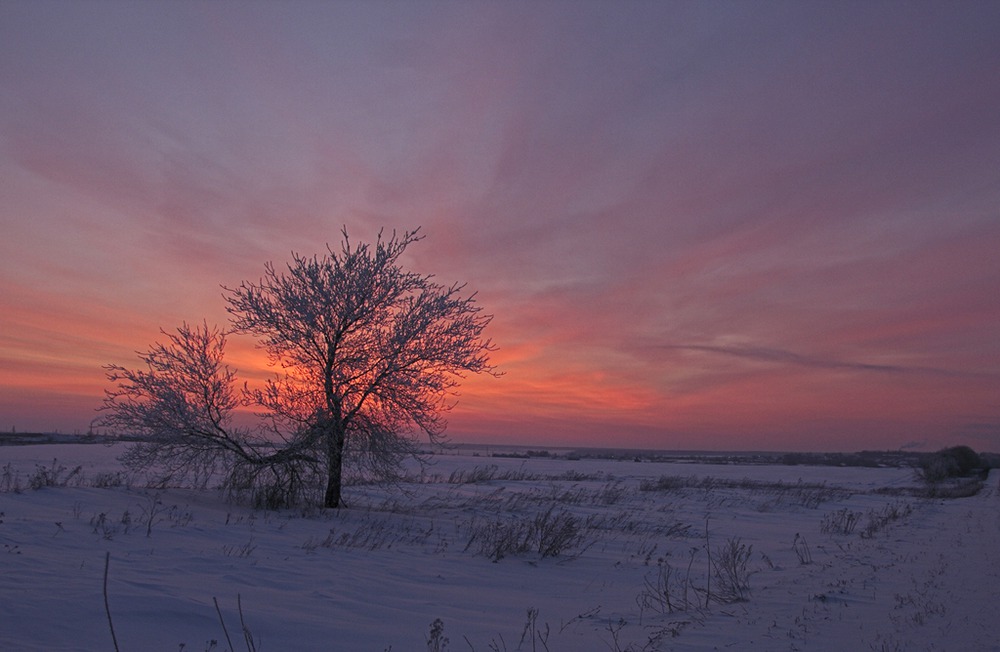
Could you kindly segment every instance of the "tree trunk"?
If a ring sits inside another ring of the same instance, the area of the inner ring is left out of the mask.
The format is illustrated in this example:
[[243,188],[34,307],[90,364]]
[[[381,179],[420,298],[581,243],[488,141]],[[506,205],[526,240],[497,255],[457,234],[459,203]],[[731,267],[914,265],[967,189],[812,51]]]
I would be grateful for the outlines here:
[[344,437],[339,433],[329,433],[328,438],[328,451],[327,455],[328,469],[327,485],[324,500],[324,508],[339,508],[341,500],[343,454],[343,447]]

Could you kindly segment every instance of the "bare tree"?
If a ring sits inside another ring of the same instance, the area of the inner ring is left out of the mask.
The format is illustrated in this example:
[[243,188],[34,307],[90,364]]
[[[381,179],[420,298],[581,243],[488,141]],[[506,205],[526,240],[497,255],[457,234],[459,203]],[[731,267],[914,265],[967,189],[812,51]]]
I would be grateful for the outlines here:
[[307,495],[309,477],[317,477],[321,461],[314,453],[294,440],[269,437],[266,427],[241,427],[234,424],[234,412],[247,403],[245,393],[237,388],[236,372],[223,363],[227,333],[205,325],[194,327],[184,324],[174,333],[162,332],[168,340],[151,346],[148,352],[138,354],[146,369],[130,369],[117,365],[106,365],[107,377],[115,386],[107,391],[101,415],[96,424],[128,435],[138,440],[123,456],[123,462],[132,469],[156,469],[161,483],[186,480],[197,484],[206,482],[217,473],[223,473],[225,487],[235,493],[250,493],[259,502],[273,505],[297,500]]
[[[440,441],[457,386],[467,372],[497,374],[488,357],[495,345],[482,334],[490,319],[461,285],[442,286],[429,277],[404,270],[398,260],[409,245],[422,239],[416,230],[384,240],[381,233],[374,245],[352,244],[345,229],[340,249],[307,258],[296,254],[282,272],[268,262],[261,281],[224,289],[234,333],[254,335],[278,372],[260,388],[235,390],[235,373],[222,363],[226,332],[183,325],[166,345],[157,344],[141,357],[149,371],[135,371],[109,365],[108,378],[118,386],[108,391],[99,424],[140,435],[144,441],[127,460],[137,466],[158,463],[176,471],[226,469],[229,488],[275,493],[263,496],[268,503],[296,500],[307,485],[325,480],[324,506],[339,507],[346,463],[354,472],[383,479],[394,472],[405,457],[415,454],[419,435]],[[241,406],[253,407],[262,420],[254,429],[233,426],[233,412]]]

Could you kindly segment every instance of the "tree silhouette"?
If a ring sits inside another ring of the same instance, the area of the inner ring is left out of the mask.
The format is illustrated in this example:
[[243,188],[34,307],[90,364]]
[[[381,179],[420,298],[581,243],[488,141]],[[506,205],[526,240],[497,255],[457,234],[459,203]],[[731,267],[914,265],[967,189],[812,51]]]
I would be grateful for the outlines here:
[[[498,375],[488,358],[495,345],[482,334],[490,319],[461,285],[440,286],[432,277],[404,270],[398,260],[408,246],[422,239],[417,230],[384,240],[381,233],[374,245],[352,243],[345,229],[340,249],[309,258],[295,254],[282,272],[268,262],[261,280],[224,289],[233,334],[252,334],[278,371],[259,388],[236,390],[236,374],[222,362],[227,332],[207,327],[193,328],[186,324],[140,357],[148,369],[143,371],[108,365],[108,378],[116,387],[107,391],[99,424],[138,436],[141,441],[123,459],[133,467],[166,469],[168,473],[204,476],[223,468],[228,489],[251,492],[259,503],[282,504],[303,498],[314,485],[325,480],[324,507],[341,506],[345,466],[361,474],[382,479],[391,477],[405,458],[414,454],[421,433],[433,441],[441,440],[457,386],[467,372]],[[234,411],[252,407],[260,419],[254,427],[235,427]]]

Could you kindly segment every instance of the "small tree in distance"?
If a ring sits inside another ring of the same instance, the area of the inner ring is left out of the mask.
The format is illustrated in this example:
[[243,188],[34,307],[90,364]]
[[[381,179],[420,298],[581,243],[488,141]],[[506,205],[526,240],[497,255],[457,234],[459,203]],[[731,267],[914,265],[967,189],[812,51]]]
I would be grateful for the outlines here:
[[[325,480],[324,507],[340,507],[345,468],[383,480],[396,472],[404,458],[417,453],[416,443],[421,432],[432,441],[441,440],[456,387],[467,372],[498,375],[488,358],[495,345],[482,335],[492,316],[482,314],[473,295],[463,296],[465,285],[440,286],[429,277],[404,270],[398,260],[409,245],[422,239],[416,230],[384,240],[380,233],[374,246],[351,243],[345,228],[340,249],[309,258],[295,254],[283,272],[268,263],[261,280],[224,289],[233,333],[253,335],[278,372],[261,387],[236,389],[236,374],[222,362],[227,333],[216,328],[183,326],[140,357],[148,369],[143,371],[108,365],[108,378],[116,386],[107,392],[98,424],[142,438],[122,459],[133,468],[158,466],[170,473],[207,474],[222,468],[228,489],[252,492],[258,502],[275,505],[297,501]],[[260,418],[256,427],[235,427],[232,413],[240,407],[252,407]]]

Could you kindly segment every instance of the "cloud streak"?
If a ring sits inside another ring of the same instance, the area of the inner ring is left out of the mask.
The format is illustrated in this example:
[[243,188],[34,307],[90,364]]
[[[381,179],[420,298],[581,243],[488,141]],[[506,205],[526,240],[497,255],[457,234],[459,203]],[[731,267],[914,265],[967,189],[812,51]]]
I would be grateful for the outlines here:
[[836,359],[810,356],[782,349],[748,346],[723,346],[685,344],[662,345],[663,349],[702,352],[756,361],[817,369],[853,371],[865,373],[890,374],[912,374],[953,378],[982,379],[996,381],[1000,380],[1000,374],[943,369],[928,367],[879,364],[840,360]]

